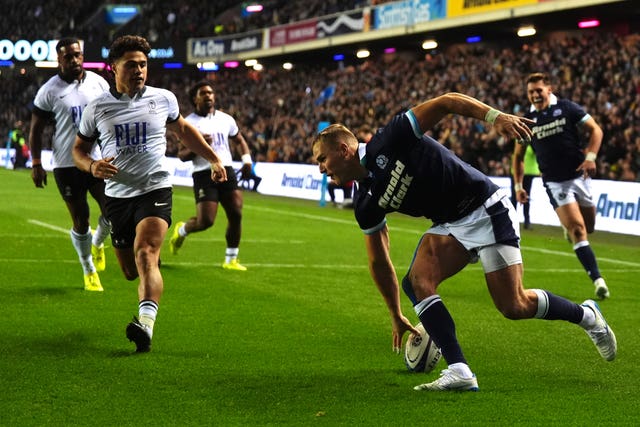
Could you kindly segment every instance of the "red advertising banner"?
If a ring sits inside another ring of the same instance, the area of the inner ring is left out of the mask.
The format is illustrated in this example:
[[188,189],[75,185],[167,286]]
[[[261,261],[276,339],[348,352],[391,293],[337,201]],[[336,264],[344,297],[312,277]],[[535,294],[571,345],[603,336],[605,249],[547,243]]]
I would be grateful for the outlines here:
[[309,20],[299,23],[276,27],[270,29],[270,35],[269,39],[270,43],[270,47],[275,47],[302,42],[304,41],[315,40],[317,37],[317,20]]

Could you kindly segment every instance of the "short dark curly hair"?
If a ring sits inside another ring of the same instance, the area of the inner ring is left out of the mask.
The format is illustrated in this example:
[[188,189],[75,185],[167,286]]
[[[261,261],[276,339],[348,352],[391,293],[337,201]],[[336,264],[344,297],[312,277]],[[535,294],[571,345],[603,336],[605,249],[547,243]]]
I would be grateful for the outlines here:
[[62,49],[73,44],[79,44],[80,46],[80,41],[78,38],[74,37],[65,37],[61,39],[60,39],[56,46],[56,51],[59,55],[62,51]]
[[204,80],[202,80],[189,89],[188,96],[189,94],[189,100],[191,104],[195,107],[196,105],[194,99],[195,98],[198,91],[201,87],[208,86],[215,92],[215,89],[210,81]]
[[139,51],[143,53],[148,58],[151,48],[147,40],[141,36],[129,35],[123,35],[125,36],[118,37],[112,44],[109,51],[108,60],[108,64],[113,64],[118,59],[122,57],[126,52]]

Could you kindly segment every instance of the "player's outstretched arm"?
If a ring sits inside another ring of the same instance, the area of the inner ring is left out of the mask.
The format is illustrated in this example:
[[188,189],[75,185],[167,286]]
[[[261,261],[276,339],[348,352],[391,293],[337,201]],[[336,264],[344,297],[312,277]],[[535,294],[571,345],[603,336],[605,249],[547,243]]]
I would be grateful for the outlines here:
[[528,202],[528,198],[527,191],[523,189],[524,169],[524,157],[527,145],[523,144],[519,144],[515,143],[514,152],[512,162],[512,170],[514,181],[514,188],[517,201],[523,204]]
[[530,141],[532,133],[528,126],[535,123],[528,119],[504,113],[472,97],[459,93],[451,92],[429,100],[411,109],[415,116],[423,132],[433,128],[440,120],[449,114],[456,114],[477,119],[486,121],[494,125],[497,132],[504,137],[508,139],[515,139],[523,141]]
[[394,352],[399,353],[402,345],[402,339],[405,332],[409,331],[414,333],[418,333],[405,316],[403,315],[400,304],[399,287],[396,273],[389,255],[389,236],[386,224],[383,229],[373,234],[369,234],[365,235],[365,242],[369,259],[369,266],[371,275],[389,310],[391,316],[393,329],[392,334],[392,346]]
[[168,128],[176,133],[182,144],[191,151],[207,160],[211,165],[212,175],[212,179],[217,182],[222,182],[227,180],[226,171],[220,159],[198,130],[181,116],[177,120],[167,125]]

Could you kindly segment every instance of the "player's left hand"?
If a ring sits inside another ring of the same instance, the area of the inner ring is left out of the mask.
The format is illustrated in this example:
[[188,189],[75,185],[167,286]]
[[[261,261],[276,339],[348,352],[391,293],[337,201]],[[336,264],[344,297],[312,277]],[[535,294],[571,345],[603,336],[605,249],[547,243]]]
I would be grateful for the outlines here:
[[593,161],[588,160],[584,160],[582,164],[575,170],[578,171],[582,171],[583,177],[584,178],[591,177],[595,176],[596,170],[596,163]]
[[519,144],[528,143],[530,142],[534,132],[528,127],[536,123],[534,121],[526,118],[504,113],[500,113],[496,118],[494,125],[495,128],[498,133],[509,140],[515,139]]
[[36,187],[40,188],[44,188],[47,184],[47,174],[41,164],[37,164],[32,166],[31,175],[34,183]]
[[410,322],[404,315],[400,314],[399,316],[392,318],[393,328],[392,341],[393,339],[393,351],[396,353],[400,353],[402,345],[402,339],[405,332],[409,331],[410,333],[419,334],[419,332],[414,328]]
[[214,182],[223,182],[227,181],[227,176],[226,169],[219,160],[218,161],[211,163],[211,177]]

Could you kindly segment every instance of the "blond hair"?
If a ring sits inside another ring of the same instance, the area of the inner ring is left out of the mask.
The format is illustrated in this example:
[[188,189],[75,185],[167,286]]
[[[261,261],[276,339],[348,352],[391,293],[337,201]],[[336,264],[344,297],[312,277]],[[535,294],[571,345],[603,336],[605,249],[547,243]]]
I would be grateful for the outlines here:
[[345,126],[341,124],[332,124],[321,131],[314,139],[312,146],[312,148],[319,144],[327,144],[332,147],[337,146],[339,142],[344,141],[348,143],[354,140],[357,144],[357,139],[353,133]]

